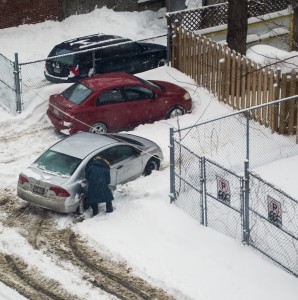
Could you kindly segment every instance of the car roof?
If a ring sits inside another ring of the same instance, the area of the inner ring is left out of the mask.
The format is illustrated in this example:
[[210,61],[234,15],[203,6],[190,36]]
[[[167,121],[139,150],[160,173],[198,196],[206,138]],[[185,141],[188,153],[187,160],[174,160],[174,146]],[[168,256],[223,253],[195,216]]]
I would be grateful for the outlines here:
[[50,148],[51,150],[65,154],[82,159],[83,159],[88,155],[93,152],[103,147],[113,144],[119,143],[118,141],[111,137],[105,135],[101,135],[87,132],[80,132],[61,140],[55,144]]
[[114,73],[110,73],[102,74],[92,77],[81,80],[81,82],[89,88],[94,91],[98,90],[102,88],[107,88],[115,86],[128,85],[136,85],[140,84],[140,79],[128,73],[122,72],[112,72]]
[[70,50],[75,52],[77,51],[81,51],[87,49],[99,47],[107,46],[124,42],[132,41],[129,39],[114,35],[98,34],[93,34],[95,35],[90,35],[77,38],[65,41],[55,46],[61,48]]

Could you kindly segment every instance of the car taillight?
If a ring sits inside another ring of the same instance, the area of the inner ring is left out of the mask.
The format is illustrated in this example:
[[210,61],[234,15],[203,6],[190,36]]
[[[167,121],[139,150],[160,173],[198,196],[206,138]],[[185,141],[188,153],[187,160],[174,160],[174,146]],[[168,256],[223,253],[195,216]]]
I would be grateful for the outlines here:
[[187,101],[191,99],[191,97],[189,93],[185,93],[183,97],[185,101],[186,100]]
[[49,190],[53,191],[57,196],[62,197],[68,197],[70,196],[69,192],[61,188],[57,187],[50,187]]
[[29,180],[25,177],[21,175],[19,175],[19,177],[18,181],[20,184],[29,183]]
[[79,76],[79,66],[77,65],[78,66],[70,67],[69,70],[70,70],[69,77],[72,77]]

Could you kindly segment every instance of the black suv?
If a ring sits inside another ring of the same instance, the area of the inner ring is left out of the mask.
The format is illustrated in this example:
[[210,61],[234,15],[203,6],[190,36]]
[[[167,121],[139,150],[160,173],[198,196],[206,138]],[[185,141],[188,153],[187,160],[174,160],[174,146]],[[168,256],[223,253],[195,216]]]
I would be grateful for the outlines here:
[[73,82],[79,79],[92,76],[96,74],[118,71],[124,71],[131,74],[142,72],[164,65],[167,58],[167,50],[165,46],[150,43],[138,42],[134,42],[129,39],[123,38],[118,36],[101,34],[96,34],[65,41],[54,47],[48,56],[45,66],[45,76],[47,80],[57,83],[62,82]]

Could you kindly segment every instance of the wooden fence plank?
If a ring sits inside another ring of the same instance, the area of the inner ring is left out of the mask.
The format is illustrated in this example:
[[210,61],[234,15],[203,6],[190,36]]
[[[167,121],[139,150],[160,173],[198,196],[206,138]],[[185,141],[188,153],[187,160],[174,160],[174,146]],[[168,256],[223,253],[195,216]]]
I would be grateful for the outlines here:
[[[262,104],[266,104],[268,101],[267,97],[268,95],[268,70],[269,69],[265,68],[263,70],[263,87],[262,100]],[[262,108],[261,124],[267,125],[268,124],[267,119],[267,114],[268,110],[267,106]]]
[[[279,124],[279,132],[280,134],[284,134],[285,133],[286,121],[286,103],[284,102],[283,101],[280,105]],[[281,81],[281,98],[285,98],[287,95],[287,74],[282,74]]]
[[[256,105],[260,105],[262,100],[262,74],[263,70],[261,65],[258,65],[258,69],[257,86],[257,98],[256,96],[257,101]],[[261,121],[261,109],[257,109],[256,112],[256,121],[260,123]]]
[[197,67],[198,65],[197,76],[197,81],[199,86],[201,86],[201,84],[202,80],[201,82],[202,75],[201,77],[202,71],[202,42],[203,40],[201,36],[199,36],[197,37],[198,43],[198,60]]
[[252,86],[251,82],[252,76],[251,72],[252,70],[251,60],[249,59],[247,59],[247,69],[246,86],[246,104],[245,106],[246,108],[251,107],[251,90]]
[[211,79],[211,90],[214,95],[216,94],[216,79],[217,61],[217,46],[215,42],[212,42],[212,46],[211,44],[212,50],[212,67],[211,74],[212,72]]
[[230,97],[231,73],[231,49],[227,47],[225,55],[226,65],[226,69],[225,86],[225,91],[224,102],[230,105]]
[[[289,100],[288,111],[289,115],[288,122],[288,134],[293,134],[294,132],[294,126],[295,108],[295,100]],[[293,96],[296,95],[296,73],[293,69],[291,73],[290,86],[290,92],[289,96]]]
[[221,62],[222,56],[222,46],[220,45],[218,45],[217,50],[217,62],[216,79],[216,93],[219,100],[220,96],[221,90],[221,85],[222,61]]
[[236,108],[235,101],[236,82],[236,59],[237,55],[235,51],[233,50],[231,54],[231,94],[231,105],[233,108],[234,109]]
[[[257,94],[257,85],[258,67],[257,63],[254,62],[252,68],[252,84],[251,101],[251,106],[255,106],[257,102],[257,98],[256,100]],[[256,120],[256,112],[254,109],[251,113],[251,118],[255,120]]]
[[[268,73],[269,78],[268,81],[268,101],[269,103],[273,101],[274,97],[274,74],[273,70],[270,70]],[[273,106],[271,105],[269,105],[268,110],[268,117],[267,115],[268,121],[268,125],[271,129],[272,123],[271,125],[273,113]]]
[[236,109],[239,110],[241,106],[240,104],[240,100],[241,84],[241,65],[241,56],[238,52],[238,54],[236,58],[237,62],[236,71]]

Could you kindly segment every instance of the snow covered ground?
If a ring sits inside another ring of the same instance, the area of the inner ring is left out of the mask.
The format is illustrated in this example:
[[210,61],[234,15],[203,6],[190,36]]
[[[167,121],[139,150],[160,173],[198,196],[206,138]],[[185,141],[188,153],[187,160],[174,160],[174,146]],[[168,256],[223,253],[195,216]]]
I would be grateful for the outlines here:
[[[152,139],[160,145],[165,156],[161,171],[155,172],[150,177],[141,177],[134,181],[119,187],[114,194],[116,211],[112,214],[106,215],[103,209],[95,218],[88,218],[81,223],[73,224],[70,216],[56,217],[60,227],[71,226],[73,230],[81,235],[96,249],[105,253],[115,260],[124,261],[132,268],[134,273],[163,288],[173,294],[176,299],[217,300],[265,300],[296,300],[298,293],[297,279],[269,262],[252,249],[236,241],[201,225],[169,202],[169,128],[176,125],[176,120],[167,120],[139,126],[132,133]],[[70,38],[98,32],[117,34],[135,39],[154,36],[166,32],[165,20],[157,18],[154,12],[129,13],[114,12],[104,8],[85,15],[73,16],[60,23],[51,21],[33,25],[27,25],[0,30],[0,53],[12,59],[15,52],[19,52],[21,62],[46,57],[50,49],[57,43]],[[28,165],[41,153],[61,137],[57,135],[49,123],[45,115],[49,95],[63,90],[63,85],[53,85],[41,89],[26,110],[21,115],[10,115],[0,108],[0,154],[0,196],[4,190],[15,192],[19,172]],[[3,226],[0,219],[0,251],[25,258],[29,265],[64,283],[67,289],[75,291],[84,299],[104,299],[97,295],[78,288],[76,279],[66,281],[66,273],[60,273],[55,262],[47,257],[40,251],[35,250],[16,232]],[[184,127],[194,124],[198,119],[203,120],[230,112],[230,108],[220,103],[205,90],[196,88],[193,81],[183,74],[167,66],[141,74],[142,78],[167,80],[179,84],[188,90],[192,96],[194,104],[193,114],[180,117],[180,126]],[[294,187],[297,183],[297,156],[282,162],[262,167],[260,174],[271,176],[268,180],[294,192],[297,198],[297,191]],[[0,299],[25,299],[14,291],[0,284]],[[275,176],[274,170],[287,167],[287,177]],[[76,274],[69,274],[71,279]]]

